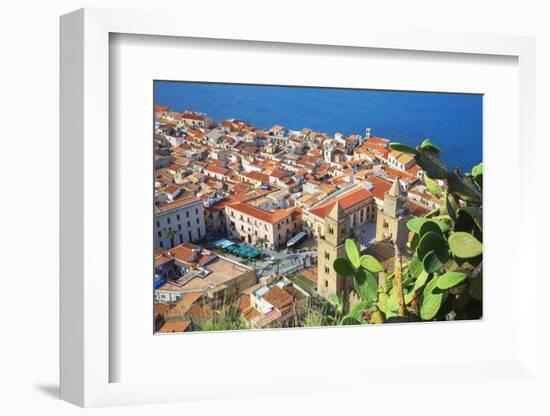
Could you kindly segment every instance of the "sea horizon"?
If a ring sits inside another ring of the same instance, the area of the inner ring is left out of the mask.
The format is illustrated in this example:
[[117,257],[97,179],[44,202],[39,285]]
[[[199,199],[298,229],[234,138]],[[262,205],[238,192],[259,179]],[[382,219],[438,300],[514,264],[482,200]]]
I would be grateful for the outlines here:
[[352,134],[365,135],[365,128],[371,128],[371,135],[415,146],[427,137],[442,148],[442,155],[450,170],[458,167],[465,173],[482,161],[482,112],[483,98],[481,94],[444,93],[314,87],[280,86],[216,83],[154,81],[154,105],[169,105],[173,111],[182,112],[188,110],[205,113],[217,122],[227,119],[239,119],[266,131],[274,125],[282,125],[291,130],[309,129],[332,136],[337,132],[347,135]]

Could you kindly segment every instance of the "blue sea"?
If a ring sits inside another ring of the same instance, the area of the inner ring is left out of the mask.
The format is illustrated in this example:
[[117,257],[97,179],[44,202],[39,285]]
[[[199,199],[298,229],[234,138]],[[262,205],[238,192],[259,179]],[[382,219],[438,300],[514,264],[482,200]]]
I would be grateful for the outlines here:
[[154,104],[168,105],[175,111],[191,110],[206,113],[216,121],[231,118],[241,119],[262,129],[268,129],[277,123],[293,130],[300,130],[305,127],[332,135],[337,131],[346,135],[354,133],[364,135],[367,127],[372,129],[371,135],[415,146],[427,137],[442,148],[442,155],[449,168],[459,167],[464,171],[468,171],[482,160],[482,95],[348,89],[265,86],[233,84],[154,81]]

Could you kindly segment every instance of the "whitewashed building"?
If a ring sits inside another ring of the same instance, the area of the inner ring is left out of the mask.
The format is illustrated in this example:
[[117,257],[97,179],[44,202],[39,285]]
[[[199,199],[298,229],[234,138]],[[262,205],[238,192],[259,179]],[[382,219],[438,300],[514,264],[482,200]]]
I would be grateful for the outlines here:
[[167,249],[173,247],[186,241],[193,242],[201,241],[206,236],[206,232],[203,202],[194,196],[173,201],[155,208],[155,249]]

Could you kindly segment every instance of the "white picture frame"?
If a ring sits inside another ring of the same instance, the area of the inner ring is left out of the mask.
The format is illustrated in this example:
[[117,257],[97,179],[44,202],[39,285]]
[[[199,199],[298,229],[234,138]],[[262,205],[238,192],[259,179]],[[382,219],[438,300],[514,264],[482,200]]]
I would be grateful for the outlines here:
[[[109,190],[111,161],[109,155],[109,101],[110,87],[109,64],[109,36],[116,33],[139,35],[273,42],[282,44],[322,45],[393,50],[426,51],[445,54],[500,55],[518,58],[519,72],[519,140],[530,145],[518,147],[520,194],[525,206],[533,199],[536,182],[525,173],[537,144],[535,100],[535,39],[528,37],[459,33],[438,33],[377,28],[373,25],[369,31],[338,24],[331,30],[312,26],[305,30],[299,27],[281,32],[270,26],[252,27],[244,36],[224,25],[206,26],[195,20],[187,20],[185,25],[179,24],[183,17],[174,13],[125,11],[101,9],[83,9],[61,17],[61,337],[60,341],[61,377],[61,398],[83,407],[127,404],[171,402],[216,397],[240,397],[263,393],[261,389],[254,390],[254,383],[223,387],[221,383],[212,383],[212,390],[207,392],[187,381],[165,385],[153,382],[112,382],[110,367],[117,358],[110,348],[110,285],[109,235],[110,219]],[[319,376],[303,376],[303,380],[288,380],[285,374],[269,374],[271,382],[283,386],[278,391],[268,390],[265,395],[353,391],[359,383],[367,383],[373,390],[378,382],[390,383],[397,379],[414,375],[415,387],[400,385],[400,391],[417,391],[422,388],[445,389],[441,374],[452,370],[454,379],[460,383],[497,383],[498,387],[485,389],[489,400],[499,400],[499,390],[524,388],[527,394],[534,394],[545,386],[536,359],[538,324],[529,311],[536,309],[537,270],[535,256],[526,243],[537,239],[536,227],[529,226],[530,220],[523,214],[518,220],[523,232],[515,260],[514,273],[522,260],[528,259],[522,275],[522,285],[518,287],[514,317],[518,323],[514,353],[506,360],[476,362],[473,356],[471,363],[449,361],[433,365],[372,368],[368,374],[345,367],[328,371],[323,375],[333,380],[328,387]]]

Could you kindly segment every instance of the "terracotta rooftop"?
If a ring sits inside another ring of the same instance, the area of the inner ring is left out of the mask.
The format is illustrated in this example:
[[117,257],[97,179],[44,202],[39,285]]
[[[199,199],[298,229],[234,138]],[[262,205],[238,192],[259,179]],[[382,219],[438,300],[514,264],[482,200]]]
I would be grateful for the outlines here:
[[317,207],[313,208],[310,212],[315,215],[321,218],[325,218],[329,213],[338,201],[343,210],[347,210],[357,204],[366,201],[364,200],[372,199],[372,195],[370,191],[363,187],[358,188],[349,192],[345,193],[337,198]]
[[155,107],[155,111],[156,113],[161,112],[165,112],[170,111],[170,107],[169,106],[161,105],[156,105]]
[[263,296],[264,301],[265,300],[275,307],[275,308],[280,310],[285,309],[292,305],[293,298],[289,293],[279,287],[275,285],[270,288]]
[[177,208],[192,204],[200,201],[201,200],[194,196],[190,196],[182,199],[180,199],[167,203],[155,208],[155,212],[164,212]]
[[269,211],[264,211],[260,209],[256,208],[244,203],[239,202],[235,204],[229,205],[230,208],[266,222],[273,224],[277,223],[291,215],[294,209],[279,209],[271,212]]
[[161,333],[167,333],[184,332],[188,329],[191,324],[191,321],[185,320],[180,320],[182,321],[167,322],[160,328],[158,332]]
[[387,181],[386,180],[376,176],[371,176],[367,178],[367,181],[373,185],[373,187],[370,191],[375,198],[376,199],[382,201],[384,200],[384,194],[390,190],[392,183]]
[[206,116],[204,115],[199,114],[187,111],[181,115],[182,118],[200,121],[204,121],[206,118]]
[[165,319],[169,320],[182,319],[184,316],[191,308],[194,303],[202,297],[202,293],[189,293],[183,295],[180,301],[172,308],[164,313]]
[[211,164],[204,168],[205,171],[215,172],[214,173],[225,175],[229,172],[229,170],[225,168],[218,166],[215,165],[215,164]]

